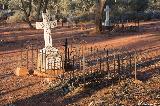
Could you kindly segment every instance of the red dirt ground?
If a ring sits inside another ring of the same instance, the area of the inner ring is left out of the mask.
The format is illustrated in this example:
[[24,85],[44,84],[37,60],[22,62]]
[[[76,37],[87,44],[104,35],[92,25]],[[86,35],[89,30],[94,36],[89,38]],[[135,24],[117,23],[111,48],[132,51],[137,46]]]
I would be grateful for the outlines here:
[[[94,46],[107,46],[107,48],[118,48],[123,50],[140,49],[146,49],[155,47],[159,49],[160,47],[160,21],[152,21],[148,22],[143,22],[139,25],[141,26],[141,31],[137,33],[112,33],[111,35],[107,34],[89,34],[89,31],[93,31],[93,28],[91,28],[84,30],[78,30],[81,28],[63,28],[59,27],[52,31],[52,35],[55,47],[62,48],[63,42],[62,42],[66,37],[70,37],[71,38],[69,42],[73,44],[74,45],[78,44],[84,40],[87,43],[85,44],[87,47]],[[0,72],[0,105],[4,105],[14,103],[15,101],[22,100],[18,105],[23,106],[35,105],[39,105],[43,106],[44,105],[48,106],[49,105],[54,105],[51,103],[55,103],[56,100],[58,100],[56,106],[61,105],[60,103],[62,103],[63,99],[68,98],[67,96],[63,98],[55,98],[58,97],[51,93],[47,94],[41,98],[41,94],[42,94],[46,91],[48,91],[48,86],[46,86],[43,82],[43,80],[45,79],[34,76],[20,77],[15,76],[13,73],[14,69],[11,68],[7,70],[8,69],[4,70],[1,67]],[[0,36],[1,40],[10,41],[24,40],[26,41],[32,39],[36,39],[36,43],[38,41],[43,41],[43,30],[32,30],[27,28],[26,24],[17,23],[16,25],[10,25],[0,26]],[[100,99],[100,98],[99,94],[103,93],[103,89],[92,95],[89,96],[91,97],[97,95],[96,99],[97,98]],[[85,99],[83,99],[76,103],[83,103],[79,105],[84,105],[86,104]],[[105,88],[104,91],[108,92],[109,88]],[[88,103],[92,101],[90,97]],[[30,97],[34,100],[29,99],[25,99]],[[15,49],[13,50],[20,49],[15,47]],[[7,49],[7,51],[13,51],[11,50]],[[40,95],[37,98],[36,95]],[[94,25],[88,27],[95,27],[93,26]],[[156,89],[160,88],[160,86],[156,86],[159,87]],[[116,88],[118,86],[115,86],[115,90]]]

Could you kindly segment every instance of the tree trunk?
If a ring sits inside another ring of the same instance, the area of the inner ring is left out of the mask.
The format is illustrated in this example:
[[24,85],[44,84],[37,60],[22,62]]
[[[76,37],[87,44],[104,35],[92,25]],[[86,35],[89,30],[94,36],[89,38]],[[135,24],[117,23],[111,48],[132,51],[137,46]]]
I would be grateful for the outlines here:
[[40,14],[42,6],[42,1],[44,0],[40,0],[38,6],[37,12],[36,21],[40,20],[39,19]]
[[30,20],[29,21],[29,17],[26,17],[26,21],[31,29],[35,29],[34,28]]
[[101,32],[102,30],[101,24],[102,20],[101,22],[101,16],[99,8],[100,7],[99,3],[97,3],[96,8],[97,8],[96,11],[95,21],[96,27],[96,32]]
[[96,15],[95,20],[96,28],[96,32],[102,32],[103,30],[102,25],[103,13],[106,3],[107,5],[107,0],[98,0],[96,7]]
[[46,13],[47,8],[49,0],[44,0],[44,4],[43,13]]
[[30,28],[34,28],[32,24],[31,23],[30,19],[29,18],[31,13],[32,7],[32,0],[29,0],[29,10],[27,14],[27,7],[26,9],[23,1],[24,0],[21,0],[22,8],[23,11],[25,15],[26,20],[25,18],[25,20],[28,24]]

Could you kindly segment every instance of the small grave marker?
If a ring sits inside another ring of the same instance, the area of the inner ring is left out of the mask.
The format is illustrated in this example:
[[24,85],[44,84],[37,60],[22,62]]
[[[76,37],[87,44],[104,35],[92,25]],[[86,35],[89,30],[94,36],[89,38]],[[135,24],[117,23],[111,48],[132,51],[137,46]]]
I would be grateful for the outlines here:
[[107,7],[103,10],[106,12],[106,17],[105,22],[102,23],[103,26],[110,26],[109,17],[109,13],[110,9],[108,5],[105,6]]

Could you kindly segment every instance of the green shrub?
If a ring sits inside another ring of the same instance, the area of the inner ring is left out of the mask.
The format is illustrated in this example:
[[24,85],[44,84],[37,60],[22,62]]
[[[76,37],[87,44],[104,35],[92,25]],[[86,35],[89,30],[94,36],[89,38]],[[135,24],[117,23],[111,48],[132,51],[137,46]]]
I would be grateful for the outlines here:
[[15,12],[12,16],[8,17],[7,21],[5,22],[10,23],[15,23],[23,21],[24,17],[24,16],[23,12],[17,10],[16,12],[15,10]]
[[4,11],[0,11],[0,20],[4,20],[8,17],[6,16]]

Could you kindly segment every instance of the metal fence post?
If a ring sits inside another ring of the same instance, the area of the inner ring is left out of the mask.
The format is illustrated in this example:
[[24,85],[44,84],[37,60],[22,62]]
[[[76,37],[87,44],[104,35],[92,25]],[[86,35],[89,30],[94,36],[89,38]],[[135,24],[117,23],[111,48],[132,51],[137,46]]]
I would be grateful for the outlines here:
[[33,57],[34,58],[33,45],[31,45],[32,49],[31,47],[32,51],[32,60],[31,60],[32,62],[32,70],[34,70],[33,66],[34,67],[33,63],[34,64],[33,60],[34,61]]
[[118,73],[119,83],[121,79],[121,64],[120,59],[120,55],[118,53]]
[[75,64],[75,60],[74,59],[75,59],[73,55],[73,77],[74,79],[74,73],[75,67],[74,69]]
[[116,57],[114,52],[114,75],[116,72]]
[[109,51],[107,49],[107,68],[108,72],[110,70],[109,67],[110,69],[109,64]]
[[21,55],[20,53],[21,57],[20,63],[21,61],[20,66],[23,66],[23,45],[22,42],[20,48],[21,46],[20,51]]
[[132,56],[130,52],[129,55],[129,66],[130,64],[129,69],[130,67],[129,72],[131,78],[132,68]]
[[134,59],[135,67],[134,65],[135,69],[135,80],[137,80],[137,58],[136,60],[137,57],[135,53]]
[[29,63],[28,58],[28,48],[26,52],[27,52],[27,70],[29,67],[28,61]]

